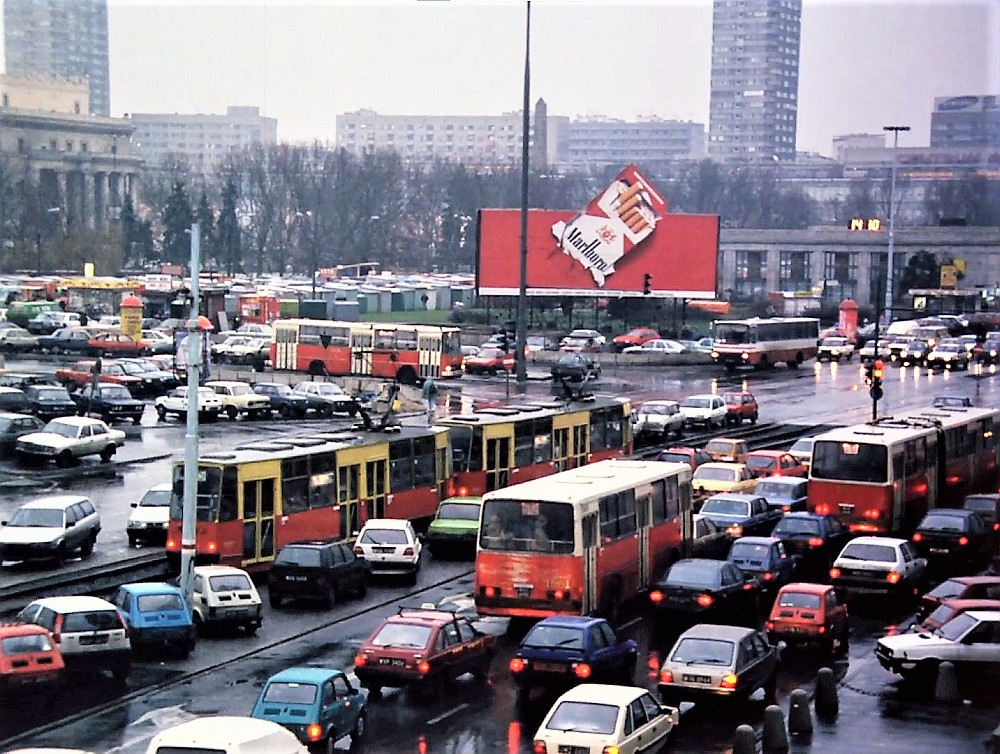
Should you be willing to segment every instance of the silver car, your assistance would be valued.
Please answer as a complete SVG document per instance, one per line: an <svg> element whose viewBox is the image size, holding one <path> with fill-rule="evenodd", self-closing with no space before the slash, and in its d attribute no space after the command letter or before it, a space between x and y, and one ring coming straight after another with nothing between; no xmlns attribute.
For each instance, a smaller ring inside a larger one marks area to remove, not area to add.
<svg viewBox="0 0 1000 754"><path fill-rule="evenodd" d="M24 504L14 515L10 521L4 521L0 534L0 561L51 560L61 563L66 560L70 553L78 552L85 558L92 553L101 529L101 518L89 498L77 495L60 495L41 498Z"/></svg>

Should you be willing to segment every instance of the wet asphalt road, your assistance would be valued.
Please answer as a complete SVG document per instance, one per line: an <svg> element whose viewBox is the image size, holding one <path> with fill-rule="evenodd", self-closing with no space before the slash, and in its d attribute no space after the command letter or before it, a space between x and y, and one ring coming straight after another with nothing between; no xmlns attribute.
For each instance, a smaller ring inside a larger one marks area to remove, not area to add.
<svg viewBox="0 0 1000 754"><path fill-rule="evenodd" d="M348 667L357 646L382 616L395 612L398 604L416 604L471 590L471 564L428 561L424 563L418 589L464 573L469 574L416 595L391 583L372 589L363 603L345 602L330 612L297 607L276 613L267 607L264 627L256 637L214 637L203 640L188 661L137 661L129 682L129 696L98 716L72 721L64 717L94 705L113 703L121 693L103 680L86 679L40 704L3 703L0 719L0 749L13 748L15 734L17 746L74 746L100 752L142 753L154 732L198 714L249 714L261 683L274 672L297 663L319 663ZM928 691L900 685L874 661L873 647L888 625L908 621L908 612L886 613L871 605L853 612L850 658L834 668L845 684L840 691L841 713L835 725L817 725L811 746L793 745L793 751L830 752L978 752L986 735L1000 723L1000 697L989 684L963 690L970 701L955 708L934 704ZM511 639L504 640L487 687L462 678L457 688L435 700L393 691L371 704L367 738L356 751L386 753L530 752L532 735L552 698L540 696L527 712L517 711L506 665L514 648ZM827 365L790 372L781 368L747 378L762 407L762 421L857 422L870 416L870 405L857 365ZM69 484L71 489L90 495L100 507L105 527L91 562L120 559L128 552L123 528L132 503L152 484L170 479L167 459L122 469L118 480L86 479ZM972 395L979 405L1000 405L1000 381L987 377L977 381L962 374L915 375L914 370L887 369L886 396L881 413L927 404L934 394ZM596 391L631 395L636 402L655 397L677 399L713 388L710 368L631 370L627 375L606 369L604 380L593 385ZM684 716L672 752L723 752L732 744L732 732L741 721L759 725L764 705L758 700L730 709L696 709ZM148 410L140 438L128 439L122 458L182 451L184 428L178 421L161 426ZM302 431L301 424L222 422L205 428L202 447L227 447L266 431ZM787 694L796 687L811 688L818 664L809 654L785 654L779 688L779 703L787 709ZM503 381L465 380L460 394L449 384L441 410L456 410L463 402L500 400L504 394ZM622 632L640 642L644 652L666 649L671 637L649 637L645 621L637 619ZM0 489L0 513L4 518L34 491ZM37 570L17 567L0 573L0 587ZM192 678L185 675L245 654L249 655ZM531 394L549 395L552 387L542 382L529 385ZM318 631L285 644L275 643L315 627ZM740 381L720 378L719 389L740 385ZM178 678L178 685L149 692ZM504 627L490 622L485 628L498 632Z"/></svg>

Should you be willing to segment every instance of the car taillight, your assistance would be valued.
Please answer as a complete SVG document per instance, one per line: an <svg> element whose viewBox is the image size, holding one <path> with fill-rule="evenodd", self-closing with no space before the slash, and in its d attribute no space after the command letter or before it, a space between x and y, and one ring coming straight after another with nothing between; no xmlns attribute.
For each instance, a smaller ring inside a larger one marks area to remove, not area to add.
<svg viewBox="0 0 1000 754"><path fill-rule="evenodd" d="M574 673L578 678L582 679L586 679L590 677L592 673L592 670L589 664L585 663L579 663L574 668Z"/></svg>
<svg viewBox="0 0 1000 754"><path fill-rule="evenodd" d="M319 741L323 736L323 732L321 726L315 723L309 725L306 730L306 734L310 741Z"/></svg>
<svg viewBox="0 0 1000 754"><path fill-rule="evenodd" d="M533 754L547 754L547 750L546 743L540 740L535 740L533 743Z"/></svg>
<svg viewBox="0 0 1000 754"><path fill-rule="evenodd" d="M821 538L809 538L807 544L811 547L820 547L824 544L824 540Z"/></svg>
<svg viewBox="0 0 1000 754"><path fill-rule="evenodd" d="M826 626L819 626L818 631L819 634L822 635L826 633Z"/></svg>
<svg viewBox="0 0 1000 754"><path fill-rule="evenodd" d="M458 496L463 497L465 497L469 495L469 490L468 488L463 486L464 487L459 487L457 492Z"/></svg>
<svg viewBox="0 0 1000 754"><path fill-rule="evenodd" d="M355 555L359 556L363 556L364 554L364 549L360 546L355 546L353 549Z"/></svg>
<svg viewBox="0 0 1000 754"><path fill-rule="evenodd" d="M825 504L818 504L815 508L815 513L822 515L830 515L830 505L823 503Z"/></svg>
<svg viewBox="0 0 1000 754"><path fill-rule="evenodd" d="M791 506L789 505L783 505L782 507L782 511L783 513L787 513L791 512Z"/></svg>
<svg viewBox="0 0 1000 754"><path fill-rule="evenodd" d="M901 576L898 572L894 571L887 572L886 578L889 583L894 584L899 583Z"/></svg>
<svg viewBox="0 0 1000 754"><path fill-rule="evenodd" d="M518 673L523 672L527 664L520 658L515 657L510 660L509 667L512 673Z"/></svg>
<svg viewBox="0 0 1000 754"><path fill-rule="evenodd" d="M655 604L659 604L663 599L664 596L662 592L658 590L653 590L655 591L650 592L649 597L650 601Z"/></svg>
<svg viewBox="0 0 1000 754"><path fill-rule="evenodd" d="M964 536L963 536L959 538L958 543L960 546L964 546L968 545L969 541L968 537Z"/></svg>
<svg viewBox="0 0 1000 754"><path fill-rule="evenodd" d="M427 674L430 670L430 664L425 660L420 662L417 666L418 671L422 674Z"/></svg>
<svg viewBox="0 0 1000 754"><path fill-rule="evenodd" d="M665 669L661 669L659 676L659 682L667 684L673 683L674 682L672 671Z"/></svg>
<svg viewBox="0 0 1000 754"><path fill-rule="evenodd" d="M923 540L923 537L921 533L918 532L913 534L912 539L913 542L919 542Z"/></svg>
<svg viewBox="0 0 1000 754"><path fill-rule="evenodd" d="M363 666L367 664L367 656L362 653L358 653L354 659L355 666Z"/></svg>
<svg viewBox="0 0 1000 754"><path fill-rule="evenodd" d="M714 602L714 598L710 595L706 594L702 594L697 597L697 604L703 607L710 607Z"/></svg>
<svg viewBox="0 0 1000 754"><path fill-rule="evenodd" d="M835 579L840 578L841 574L841 570L838 568L831 568L829 572L831 579Z"/></svg>
<svg viewBox="0 0 1000 754"><path fill-rule="evenodd" d="M406 556L412 556L416 553L413 547L408 547L404 550L403 555Z"/></svg>
<svg viewBox="0 0 1000 754"><path fill-rule="evenodd" d="M743 527L740 525L732 525L727 528L728 533L729 533L735 537L741 537L743 533Z"/></svg>
<svg viewBox="0 0 1000 754"><path fill-rule="evenodd" d="M618 746L614 745L608 745L603 748L602 754L619 754L620 750Z"/></svg>
<svg viewBox="0 0 1000 754"><path fill-rule="evenodd" d="M774 576L773 572L768 571L763 574L763 580L765 581L769 581L773 580Z"/></svg>
<svg viewBox="0 0 1000 754"><path fill-rule="evenodd" d="M997 522L993 524L993 527L994 531L1000 531L1000 522Z"/></svg>
<svg viewBox="0 0 1000 754"><path fill-rule="evenodd" d="M736 687L738 680L738 676L734 674L726 674L722 679L720 684L722 688L726 688L731 689Z"/></svg>

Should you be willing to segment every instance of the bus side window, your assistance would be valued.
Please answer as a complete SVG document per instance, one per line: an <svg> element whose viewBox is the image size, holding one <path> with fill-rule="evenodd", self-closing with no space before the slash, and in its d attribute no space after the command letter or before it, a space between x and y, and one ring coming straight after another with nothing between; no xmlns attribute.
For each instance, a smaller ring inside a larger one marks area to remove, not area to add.
<svg viewBox="0 0 1000 754"><path fill-rule="evenodd" d="M658 480L652 483L652 521L653 525L661 523L667 519L666 512L665 489L664 480Z"/></svg>
<svg viewBox="0 0 1000 754"><path fill-rule="evenodd" d="M904 479L904 455L901 450L893 453L893 481L899 481Z"/></svg>
<svg viewBox="0 0 1000 754"><path fill-rule="evenodd" d="M219 521L221 522L237 520L238 515L238 495L237 472L236 467L227 467L223 469L220 498Z"/></svg>
<svg viewBox="0 0 1000 754"><path fill-rule="evenodd" d="M583 519L582 526L583 549L588 549L597 546L598 519L598 515L590 514Z"/></svg>

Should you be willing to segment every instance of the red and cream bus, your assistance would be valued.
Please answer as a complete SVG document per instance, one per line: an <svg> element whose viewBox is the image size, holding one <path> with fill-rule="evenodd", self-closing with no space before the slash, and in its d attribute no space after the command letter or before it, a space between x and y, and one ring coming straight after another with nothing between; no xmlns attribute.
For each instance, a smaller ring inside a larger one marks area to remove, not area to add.
<svg viewBox="0 0 1000 754"><path fill-rule="evenodd" d="M808 509L817 513L835 515L854 532L909 535L930 508L946 506L959 506L967 493L998 490L998 447L996 433L1000 427L1000 411L989 408L933 408L863 424L831 430L814 438L808 490Z"/></svg>
<svg viewBox="0 0 1000 754"><path fill-rule="evenodd" d="M459 328L449 327L386 323L382 324L303 319L286 319L273 322L274 334L271 346L271 361L275 370L301 371L316 375L368 375L398 380L402 384L412 385L427 377L440 378L460 377L462 373L462 356Z"/></svg>
<svg viewBox="0 0 1000 754"><path fill-rule="evenodd" d="M715 323L714 328L712 356L716 363L724 365L729 372L741 366L752 366L756 368L766 368L783 362L790 368L796 368L805 361L816 356L819 336L819 320L812 318L753 318L741 320L722 320Z"/></svg>
<svg viewBox="0 0 1000 754"><path fill-rule="evenodd" d="M604 461L488 493L484 497L476 559L475 600L479 614L532 618L561 614L600 614L614 618L623 602L647 589L673 562L689 554L692 539L691 470L688 464L617 459Z"/></svg>
<svg viewBox="0 0 1000 754"><path fill-rule="evenodd" d="M542 401L482 408L445 417L438 420L436 425L448 427L451 435L453 474L447 491L449 495L477 495L594 462L630 454L633 446L630 402L626 399L611 397L596 397L591 400L574 402Z"/></svg>

